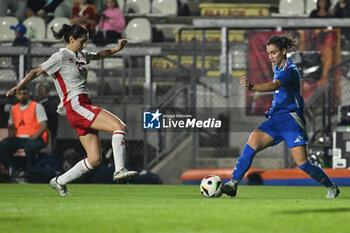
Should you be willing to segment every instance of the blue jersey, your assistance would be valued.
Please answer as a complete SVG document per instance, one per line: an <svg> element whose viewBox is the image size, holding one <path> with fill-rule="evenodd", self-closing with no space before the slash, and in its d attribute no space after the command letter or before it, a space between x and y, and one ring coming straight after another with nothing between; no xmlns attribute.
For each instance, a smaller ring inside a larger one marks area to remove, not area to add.
<svg viewBox="0 0 350 233"><path fill-rule="evenodd" d="M288 59L283 66L279 70L275 64L274 68L274 76L273 80L277 80L281 81L283 85L278 89L274 91L274 96L271 108L266 113L268 116L278 114L290 112L297 112L302 113L304 108L304 101L300 93L300 75L298 70L295 64L293 64L292 60Z"/></svg>

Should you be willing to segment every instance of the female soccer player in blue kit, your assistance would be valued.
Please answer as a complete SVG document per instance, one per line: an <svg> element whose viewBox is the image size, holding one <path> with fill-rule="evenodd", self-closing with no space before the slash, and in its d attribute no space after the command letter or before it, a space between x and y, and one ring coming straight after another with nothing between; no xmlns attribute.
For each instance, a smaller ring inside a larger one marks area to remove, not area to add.
<svg viewBox="0 0 350 233"><path fill-rule="evenodd" d="M223 186L223 192L232 197L236 196L238 184L251 165L253 159L256 153L272 145L276 145L284 140L289 148L298 167L319 183L324 185L328 190L327 198L336 198L339 194L338 188L321 168L309 162L307 158L306 146L307 144L306 124L303 116L304 100L300 94L300 75L297 68L291 59L287 59L286 54L289 49L295 47L293 40L286 35L274 35L268 41L266 47L267 54L273 66L274 72L273 82L252 85L246 77L242 77L240 81L241 85L249 90L265 92L274 91L274 96L271 108L264 113L268 119L252 132L245 147L234 168L232 179Z"/></svg>

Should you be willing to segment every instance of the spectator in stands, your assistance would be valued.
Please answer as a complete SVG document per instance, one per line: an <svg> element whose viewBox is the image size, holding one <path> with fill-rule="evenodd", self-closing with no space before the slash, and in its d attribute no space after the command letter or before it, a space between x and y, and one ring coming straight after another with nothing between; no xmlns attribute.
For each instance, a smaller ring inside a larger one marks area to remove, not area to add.
<svg viewBox="0 0 350 233"><path fill-rule="evenodd" d="M0 17L4 17L7 16L7 10L10 9L16 16L20 22L23 22L25 20L26 16L25 12L26 10L26 8L27 0L0 0Z"/></svg>
<svg viewBox="0 0 350 233"><path fill-rule="evenodd" d="M331 1L329 0L318 0L317 3L317 9L313 10L310 14L309 17L312 18L327 18L331 17L330 9L331 5Z"/></svg>
<svg viewBox="0 0 350 233"><path fill-rule="evenodd" d="M50 91L49 84L46 82L40 82L36 84L35 89L35 93L37 98L39 102L44 108L48 119L47 123L47 127L50 132L51 140L52 143L54 143L57 135L58 119L58 115L56 111L59 101L56 97L52 96L50 96Z"/></svg>
<svg viewBox="0 0 350 233"><path fill-rule="evenodd" d="M72 13L70 21L71 24L80 24L87 28L87 29L89 33L89 38L93 38L95 34L95 27L97 23L98 18L96 9L94 5L88 3L88 0L80 0L79 3L74 6L72 10Z"/></svg>
<svg viewBox="0 0 350 233"><path fill-rule="evenodd" d="M100 17L99 25L99 30L98 32L93 39L93 43L100 46L104 46L104 45L112 43L116 43L122 36L123 31L125 27L125 19L122 12L119 8L118 4L116 0L106 0L106 4L108 8L104 11Z"/></svg>
<svg viewBox="0 0 350 233"><path fill-rule="evenodd" d="M12 46L22 46L26 47L29 46L30 42L28 38L25 35L27 28L21 23L19 23L15 26L10 26L10 29L14 30L15 35L15 39L12 44ZM15 68L15 70L17 73L18 75L19 69L19 61L18 57L12 57L12 63ZM24 70L26 70L27 66L27 59L25 58L24 66Z"/></svg>
<svg viewBox="0 0 350 233"><path fill-rule="evenodd" d="M10 29L14 30L15 35L15 39L12 44L14 46L27 46L29 45L29 41L27 37L23 35L26 33L27 29L22 23L19 23L15 26L10 26Z"/></svg>
<svg viewBox="0 0 350 233"><path fill-rule="evenodd" d="M334 8L334 12L333 17L338 18L349 18L350 16L350 4L349 0L339 0L336 4Z"/></svg>
<svg viewBox="0 0 350 233"><path fill-rule="evenodd" d="M333 16L333 17L338 18L349 18L350 16L350 0L339 0L336 4L333 10L334 11ZM342 48L347 47L347 49L350 45L349 41L350 39L350 29L348 28L342 28L341 31L341 44Z"/></svg>
<svg viewBox="0 0 350 233"><path fill-rule="evenodd" d="M57 7L64 1L62 0L27 0L26 16L29 17L35 16L42 17L46 14L49 13L54 12Z"/></svg>
<svg viewBox="0 0 350 233"><path fill-rule="evenodd" d="M31 168L39 150L45 147L48 139L47 124L47 116L42 105L34 101L30 100L28 89L24 86L16 92L15 96L18 102L17 104L13 106L10 112L10 116L8 122L8 137L0 141L0 161L11 167L15 168L14 156L12 155L19 149L24 148L26 156L26 169Z"/></svg>

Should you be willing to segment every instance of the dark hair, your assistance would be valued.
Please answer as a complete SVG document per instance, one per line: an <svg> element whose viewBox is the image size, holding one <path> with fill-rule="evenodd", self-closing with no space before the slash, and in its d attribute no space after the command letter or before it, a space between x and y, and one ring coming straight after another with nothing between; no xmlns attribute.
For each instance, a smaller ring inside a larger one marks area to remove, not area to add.
<svg viewBox="0 0 350 233"><path fill-rule="evenodd" d="M331 1L330 0L326 0L327 5L326 6L326 10L328 13L328 11L331 6ZM321 10L320 9L319 4L319 0L317 0L317 11Z"/></svg>
<svg viewBox="0 0 350 233"><path fill-rule="evenodd" d="M23 86L19 89L18 90L18 91L25 90L29 91L27 90L29 89L25 86Z"/></svg>
<svg viewBox="0 0 350 233"><path fill-rule="evenodd" d="M75 39L77 39L83 36L88 34L88 30L83 26L79 24L74 24L70 25L66 24L63 24L63 25L59 31L57 32L55 31L53 27L51 27L51 32L52 30L53 35L56 39L60 39L64 38L64 39L68 44L69 42L69 37L71 36Z"/></svg>
<svg viewBox="0 0 350 233"><path fill-rule="evenodd" d="M46 82L39 82L37 85L37 86L40 90L44 90L45 92L49 92L50 90L49 84Z"/></svg>
<svg viewBox="0 0 350 233"><path fill-rule="evenodd" d="M115 4L115 8L119 8L119 4L118 4L117 0L112 0ZM104 3L107 4L107 0L105 0Z"/></svg>
<svg viewBox="0 0 350 233"><path fill-rule="evenodd" d="M300 38L301 38L301 35L298 30L291 30L293 31L289 31L288 33L293 39Z"/></svg>
<svg viewBox="0 0 350 233"><path fill-rule="evenodd" d="M295 40L292 39L291 35L287 34L283 34L285 35L275 35L269 38L269 39L266 45L274 45L280 49L278 50L282 50L281 51L284 49L288 50L295 47Z"/></svg>

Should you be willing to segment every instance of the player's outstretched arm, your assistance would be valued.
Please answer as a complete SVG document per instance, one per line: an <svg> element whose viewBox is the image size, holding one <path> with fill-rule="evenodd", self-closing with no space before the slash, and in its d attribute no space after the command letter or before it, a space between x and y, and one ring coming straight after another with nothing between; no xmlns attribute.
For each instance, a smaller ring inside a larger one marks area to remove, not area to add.
<svg viewBox="0 0 350 233"><path fill-rule="evenodd" d="M14 94L20 89L32 80L39 76L43 73L44 73L44 70L39 65L39 67L33 70L29 73L28 74L18 85L10 89L6 94L7 97Z"/></svg>
<svg viewBox="0 0 350 233"><path fill-rule="evenodd" d="M276 79L274 81L266 83L258 84L253 84L245 77L241 77L240 83L241 85L242 86L248 89L248 90L265 92L274 91L278 89L283 85L282 82Z"/></svg>
<svg viewBox="0 0 350 233"><path fill-rule="evenodd" d="M127 40L125 39L121 39L119 40L118 41L118 45L115 47L111 49L105 50L103 50L97 53L95 57L92 58L92 60L98 60L103 59L110 56L119 51L123 49L127 42Z"/></svg>

